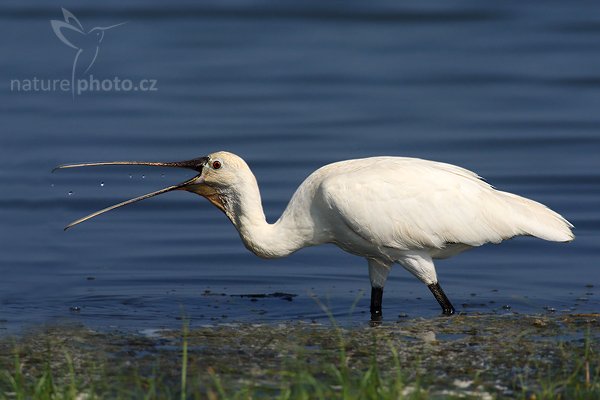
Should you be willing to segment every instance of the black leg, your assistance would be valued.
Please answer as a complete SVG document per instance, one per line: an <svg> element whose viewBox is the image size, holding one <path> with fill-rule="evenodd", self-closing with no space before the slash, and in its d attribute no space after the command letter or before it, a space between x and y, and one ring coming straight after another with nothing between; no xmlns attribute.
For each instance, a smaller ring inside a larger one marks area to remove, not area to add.
<svg viewBox="0 0 600 400"><path fill-rule="evenodd" d="M442 308L444 315L451 315L455 313L455 310L439 284L440 283L429 284L428 287Z"/></svg>
<svg viewBox="0 0 600 400"><path fill-rule="evenodd" d="M382 304L383 288L372 287L371 298L370 313L371 311L371 321L378 322L382 320Z"/></svg>

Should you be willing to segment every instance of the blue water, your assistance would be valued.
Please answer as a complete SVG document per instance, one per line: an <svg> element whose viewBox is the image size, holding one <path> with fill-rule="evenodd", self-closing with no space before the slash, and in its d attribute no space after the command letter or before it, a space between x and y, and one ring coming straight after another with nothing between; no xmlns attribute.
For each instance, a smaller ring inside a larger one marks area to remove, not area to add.
<svg viewBox="0 0 600 400"><path fill-rule="evenodd" d="M106 1L92 4L70 1L54 6L47 2L6 0L0 5L0 130L0 190L0 330L7 332L45 323L77 321L96 328L136 330L180 326L182 314L190 317L192 326L226 322L326 321L317 297L342 323L363 323L367 320L369 284L365 261L331 246L306 249L285 259L264 261L247 252L227 219L202 198L186 193L171 193L105 215L63 233L65 224L100 208L187 179L190 172L148 168L113 167L50 172L55 165L68 162L128 159L178 161L225 149L245 157L258 178L268 219L275 222L301 180L319 166L338 160L375 155L403 155L454 163L477 172L498 188L538 200L562 214L576 226L577 240L565 245L528 238L513 239L499 246L489 245L436 264L441 284L459 311L494 313L545 313L548 306L559 312L598 312L600 308L600 15L594 2L547 1L542 7L516 2L422 2L213 1ZM105 32L96 61L84 76L99 79L156 80L156 91L85 92L73 97L69 91L14 91L11 80L69 79L76 50L62 43L51 29L50 20L63 20L60 5L76 15L85 30L127 22ZM384 318L393 321L400 315L434 317L440 310L427 288L398 266L392 271L384 296ZM291 301L275 297L254 299L234 295L276 293L296 294Z"/></svg>

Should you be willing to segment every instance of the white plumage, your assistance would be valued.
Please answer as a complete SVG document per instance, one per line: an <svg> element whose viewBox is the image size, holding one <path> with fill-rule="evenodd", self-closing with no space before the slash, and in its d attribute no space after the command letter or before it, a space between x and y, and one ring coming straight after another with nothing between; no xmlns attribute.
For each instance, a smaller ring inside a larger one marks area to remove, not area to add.
<svg viewBox="0 0 600 400"><path fill-rule="evenodd" d="M454 310L438 283L433 259L449 257L471 248L521 235L528 235L551 241L564 242L573 240L572 225L561 216L540 203L509 193L496 190L471 171L449 164L413 158L393 157L376 157L344 161L327 165L312 173L298 188L280 219L272 225L266 222L256 179L243 159L229 152L216 152L207 157L178 163L134 163L141 164L188 167L201 173L187 182L100 211L91 216L170 190L182 189L202 195L223 211L236 227L246 247L259 256L267 258L283 257L301 248L326 243L334 243L344 250L367 259L372 287L371 310L373 319L381 318L381 299L383 287L392 264L399 263L429 287L446 313L451 314ZM63 167L95 165L130 164L135 162L113 162L69 165ZM85 217L70 226L90 218Z"/></svg>

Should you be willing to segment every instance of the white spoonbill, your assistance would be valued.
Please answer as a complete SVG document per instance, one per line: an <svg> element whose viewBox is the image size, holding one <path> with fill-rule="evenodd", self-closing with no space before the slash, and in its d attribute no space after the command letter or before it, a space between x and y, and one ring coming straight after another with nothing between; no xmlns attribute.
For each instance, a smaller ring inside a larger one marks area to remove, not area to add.
<svg viewBox="0 0 600 400"><path fill-rule="evenodd" d="M392 265L397 262L427 285L447 316L454 313L453 307L439 284L433 260L450 257L468 249L522 235L533 236L549 241L566 242L573 240L572 225L563 217L540 203L509 193L496 190L471 171L449 164L413 158L393 157L376 157L343 161L327 165L314 172L299 186L281 217L271 225L266 220L256 179L244 160L235 154L219 151L204 157L178 162L148 162L126 161L73 164L62 165L56 168L114 165L145 165L194 169L198 174L185 182L114 205L72 222L66 229L110 210L174 190L184 190L204 197L226 214L237 230L245 246L259 257L268 258L284 257L304 247L333 242L344 251L367 259L372 290L370 308L372 320L381 320L383 288Z"/></svg>

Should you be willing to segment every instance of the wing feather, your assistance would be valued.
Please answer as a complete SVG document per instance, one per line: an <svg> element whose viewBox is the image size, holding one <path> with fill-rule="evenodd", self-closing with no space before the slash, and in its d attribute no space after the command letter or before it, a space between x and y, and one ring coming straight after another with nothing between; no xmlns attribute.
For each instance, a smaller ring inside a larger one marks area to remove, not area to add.
<svg viewBox="0 0 600 400"><path fill-rule="evenodd" d="M380 157L328 165L321 183L321 191L326 203L340 223L350 228L357 234L376 245L405 250L420 248L441 249L452 243L477 246L487 243L498 243L503 240L518 235L533 235L541 237L533 226L555 223L562 232L557 237L566 240L572 239L566 220L539 203L514 195L498 191L474 173L454 165L412 158Z"/></svg>

